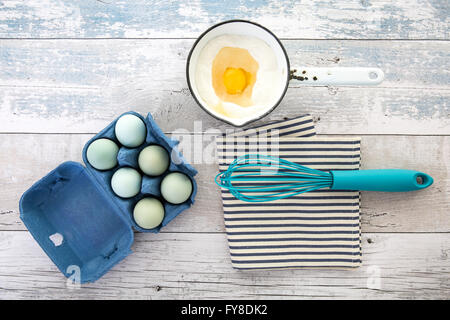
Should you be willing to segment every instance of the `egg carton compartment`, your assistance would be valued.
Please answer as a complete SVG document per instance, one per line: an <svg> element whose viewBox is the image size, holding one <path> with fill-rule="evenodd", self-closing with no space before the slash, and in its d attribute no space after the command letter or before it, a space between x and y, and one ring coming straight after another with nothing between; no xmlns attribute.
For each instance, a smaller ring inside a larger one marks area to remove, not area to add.
<svg viewBox="0 0 450 320"><path fill-rule="evenodd" d="M179 142L168 138L157 125L149 113L146 118L133 111L122 114L105 128L87 142L83 150L83 160L88 170L100 183L128 220L135 230L142 232L158 232L179 214L188 208L193 204L197 189L196 183L194 177L198 172L189 164L185 160L176 148ZM121 145L115 134L115 125L119 118L127 114L131 114L137 116L145 123L147 132L145 142L141 145L135 148L126 147ZM191 180L193 189L191 195L188 200L180 204L175 205L165 201L161 195L160 188L161 181L168 173L177 171L186 174ZM119 150L117 158L118 164L112 170L98 170L90 165L86 155L87 149L92 142L101 138L106 138L112 140L119 146ZM158 198L163 204L165 211L165 215L162 222L158 227L151 229L144 229L137 225L133 218L133 209L137 202L147 196ZM140 169L138 163L138 157L141 150L150 145L155 145L153 144L162 146L168 153L171 161L168 169L162 175L153 177L144 174ZM131 198L122 198L116 195L112 189L111 184L111 178L115 171L123 167L130 167L135 169L141 174L142 180L140 193Z"/></svg>

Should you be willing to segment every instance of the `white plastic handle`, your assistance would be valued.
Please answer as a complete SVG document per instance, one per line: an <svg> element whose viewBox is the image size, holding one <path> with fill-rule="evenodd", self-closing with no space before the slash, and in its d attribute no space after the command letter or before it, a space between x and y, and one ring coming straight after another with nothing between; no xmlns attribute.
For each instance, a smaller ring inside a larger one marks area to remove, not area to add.
<svg viewBox="0 0 450 320"><path fill-rule="evenodd" d="M384 78L384 74L382 70L378 68L348 67L303 67L297 69L295 73L291 73L291 79L300 80L295 84L309 86L313 85L326 86L366 85L376 85L381 83Z"/></svg>

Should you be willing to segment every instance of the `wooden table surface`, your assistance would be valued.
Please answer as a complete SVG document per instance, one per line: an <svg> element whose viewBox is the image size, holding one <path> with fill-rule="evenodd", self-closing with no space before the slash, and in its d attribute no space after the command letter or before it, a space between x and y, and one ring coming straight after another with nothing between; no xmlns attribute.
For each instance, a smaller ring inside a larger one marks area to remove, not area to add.
<svg viewBox="0 0 450 320"><path fill-rule="evenodd" d="M216 1L72 0L0 0L0 298L172 299L191 298L278 298L287 299L310 298L425 298L450 299L450 105L450 47L449 38L450 6L447 0L388 1L384 0L307 1ZM363 265L351 270L298 270L242 272L231 268L224 228L220 194L212 179L218 164L194 163L199 172L197 180L199 189L195 205L180 215L158 234L136 233L133 253L96 282L75 288L66 285L66 280L33 239L20 220L18 206L20 196L34 182L62 162L70 160L81 162L81 150L86 141L121 113L132 110L145 114L150 111L160 126L168 135L183 128L193 134L230 127L208 115L196 105L189 93L185 77L185 60L195 38L210 25L233 18L248 19L263 24L280 37L287 50L292 66L372 66L384 69L386 80L378 87L300 87L293 81L281 105L258 123L309 113L313 115L318 133L329 135L356 135L362 137L362 168L400 167L424 171L436 178L433 186L423 191L404 194L362 193L361 208Z"/></svg>

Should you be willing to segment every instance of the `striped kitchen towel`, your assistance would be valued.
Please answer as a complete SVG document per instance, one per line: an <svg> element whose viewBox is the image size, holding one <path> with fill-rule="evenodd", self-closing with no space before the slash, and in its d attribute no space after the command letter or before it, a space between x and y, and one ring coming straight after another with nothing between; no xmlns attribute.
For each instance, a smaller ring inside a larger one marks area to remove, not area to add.
<svg viewBox="0 0 450 320"><path fill-rule="evenodd" d="M307 267L358 267L361 262L359 205L359 191L345 191L324 189L298 195L290 198L263 203L249 203L236 199L228 190L222 189L222 196L225 225L233 268L242 269L265 269ZM316 169L327 170L358 170L360 165L360 138L350 137L316 137L312 117L307 115L217 137L219 171L225 171L230 163L238 156L249 153L256 153L275 156Z"/></svg>

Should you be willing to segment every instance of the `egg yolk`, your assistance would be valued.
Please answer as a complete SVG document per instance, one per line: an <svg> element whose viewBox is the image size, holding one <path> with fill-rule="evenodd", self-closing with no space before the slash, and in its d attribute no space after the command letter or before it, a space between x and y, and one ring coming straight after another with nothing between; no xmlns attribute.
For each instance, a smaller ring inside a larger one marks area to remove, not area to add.
<svg viewBox="0 0 450 320"><path fill-rule="evenodd" d="M212 84L216 94L222 102L231 102L241 106L250 106L253 104L251 99L253 87L256 81L256 77L259 65L247 50L242 48L228 47L223 47L217 54L213 61L212 68Z"/></svg>
<svg viewBox="0 0 450 320"><path fill-rule="evenodd" d="M251 75L242 68L227 68L223 75L223 80L226 90L228 94L238 94L242 93L247 86L248 82L247 78L251 79Z"/></svg>

